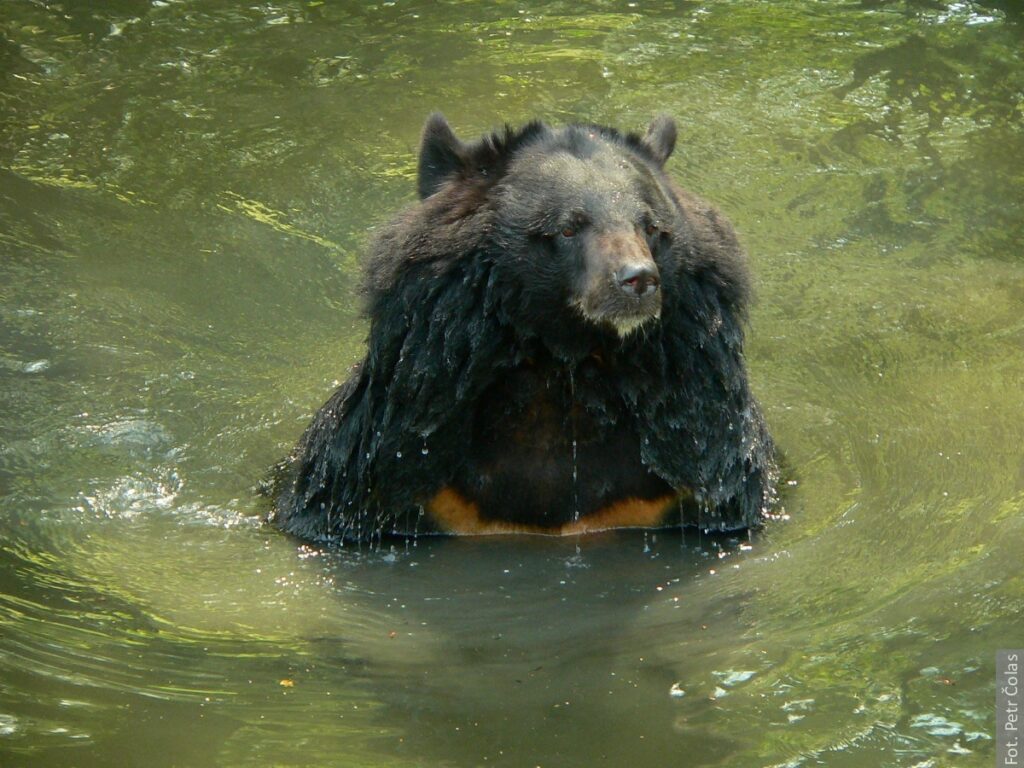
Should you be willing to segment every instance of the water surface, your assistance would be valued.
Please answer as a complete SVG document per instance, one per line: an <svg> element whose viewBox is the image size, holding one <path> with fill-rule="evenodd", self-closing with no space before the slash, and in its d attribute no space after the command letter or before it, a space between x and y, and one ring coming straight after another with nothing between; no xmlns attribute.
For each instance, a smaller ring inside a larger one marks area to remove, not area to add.
<svg viewBox="0 0 1024 768"><path fill-rule="evenodd" d="M99 4L10 1L0 12L0 763L13 766L919 766L990 766L993 753L994 650L1024 644L1024 258L1024 20L1014 3L884 0L799 2L377 3L121 0ZM437 108L468 138L504 122L589 120L637 130L662 111L678 118L681 140L669 169L684 185L717 202L736 224L751 255L759 293L747 345L752 381L790 468L785 521L740 542L635 532L575 539L422 540L375 551L309 549L262 525L253 486L285 452L364 347L355 286L367 233L414 196L415 148L422 119Z"/></svg>

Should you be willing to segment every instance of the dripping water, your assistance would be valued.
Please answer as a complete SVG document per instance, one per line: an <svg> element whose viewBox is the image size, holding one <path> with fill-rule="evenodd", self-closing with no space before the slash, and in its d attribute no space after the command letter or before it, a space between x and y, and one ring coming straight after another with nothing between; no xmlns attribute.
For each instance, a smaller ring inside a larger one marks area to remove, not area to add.
<svg viewBox="0 0 1024 768"><path fill-rule="evenodd" d="M570 400L569 416L571 428L572 439L571 443L572 451L572 471L573 523L578 523L580 516L578 478L578 452L577 429L577 420L575 412L575 390L574 371L570 368L568 374L569 378Z"/></svg>

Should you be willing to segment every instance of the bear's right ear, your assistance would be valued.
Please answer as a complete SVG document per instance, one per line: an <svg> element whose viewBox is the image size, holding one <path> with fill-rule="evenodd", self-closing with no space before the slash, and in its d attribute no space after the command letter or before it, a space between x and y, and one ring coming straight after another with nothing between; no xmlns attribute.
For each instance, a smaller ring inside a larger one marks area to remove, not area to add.
<svg viewBox="0 0 1024 768"><path fill-rule="evenodd" d="M457 138L443 115L435 111L428 119L423 130L420 148L418 171L418 191L421 201L438 191L444 181L464 165L465 148L461 141Z"/></svg>

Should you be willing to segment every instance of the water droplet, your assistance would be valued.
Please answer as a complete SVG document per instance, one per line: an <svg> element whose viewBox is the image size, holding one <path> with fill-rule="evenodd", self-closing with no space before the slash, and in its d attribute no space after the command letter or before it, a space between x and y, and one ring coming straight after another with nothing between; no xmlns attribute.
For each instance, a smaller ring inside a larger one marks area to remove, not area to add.
<svg viewBox="0 0 1024 768"><path fill-rule="evenodd" d="M401 451L397 451L399 452L396 452L396 458L401 459L402 457L403 456Z"/></svg>
<svg viewBox="0 0 1024 768"><path fill-rule="evenodd" d="M424 455L428 455L429 453L429 449L424 445L422 449L421 450L421 454Z"/></svg>

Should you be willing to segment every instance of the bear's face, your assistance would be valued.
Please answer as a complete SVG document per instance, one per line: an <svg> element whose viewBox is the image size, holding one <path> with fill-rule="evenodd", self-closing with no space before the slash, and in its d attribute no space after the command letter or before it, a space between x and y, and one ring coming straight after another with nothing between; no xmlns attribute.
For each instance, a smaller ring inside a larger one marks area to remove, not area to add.
<svg viewBox="0 0 1024 768"><path fill-rule="evenodd" d="M673 232L678 222L678 210L661 169L674 147L677 129L669 118L655 119L644 137L625 136L597 126L573 125L557 130L536 122L498 142L494 137L470 144L460 142L440 115L431 116L424 131L419 167L420 197L443 196L460 201L451 208L463 211L487 209L489 235L497 255L496 270L521 299L516 316L549 340L611 333L621 338L658 321L675 266L672 250Z"/></svg>
<svg viewBox="0 0 1024 768"><path fill-rule="evenodd" d="M659 318L663 300L663 271L672 267L665 263L671 237L672 205L648 166L629 151L603 139L597 132L584 127L575 127L519 152L493 193L498 237L507 264L535 311L554 320L612 330L622 337Z"/></svg>

